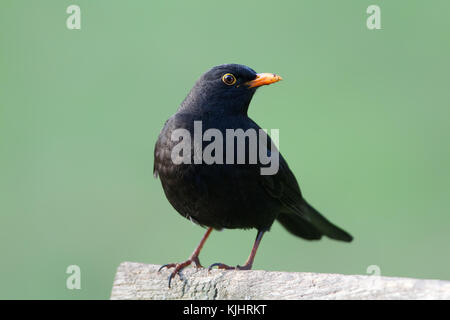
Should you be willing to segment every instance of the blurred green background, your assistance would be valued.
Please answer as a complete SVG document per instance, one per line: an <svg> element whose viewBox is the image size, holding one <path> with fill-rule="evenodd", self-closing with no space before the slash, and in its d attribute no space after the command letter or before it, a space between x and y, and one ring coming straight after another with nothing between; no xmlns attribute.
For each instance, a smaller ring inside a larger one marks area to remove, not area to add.
<svg viewBox="0 0 450 320"><path fill-rule="evenodd" d="M255 261L255 269L364 274L370 265L379 265L382 275L450 280L449 230L450 184L450 81L449 0L418 1L364 1L223 1L1 0L0 11L0 298L109 299L115 271L122 260L159 264L184 260L189 256L205 231L177 214L165 198L159 181L152 177L153 147L163 123L175 110L200 75L214 65L233 62L249 65L259 72L277 72L285 81L259 90L250 106L250 116L264 128L280 128L280 149L298 178L306 198L332 221L352 233L356 240L351 245L332 241L308 242L289 235L277 222L263 240ZM247 259L256 231L227 230L213 233L200 257L205 265L216 262L241 264ZM366 9L371 3L381 6L382 31L366 29ZM81 30L66 29L66 8L73 3L81 6ZM73 264L81 267L81 290L66 290L66 267Z"/></svg>

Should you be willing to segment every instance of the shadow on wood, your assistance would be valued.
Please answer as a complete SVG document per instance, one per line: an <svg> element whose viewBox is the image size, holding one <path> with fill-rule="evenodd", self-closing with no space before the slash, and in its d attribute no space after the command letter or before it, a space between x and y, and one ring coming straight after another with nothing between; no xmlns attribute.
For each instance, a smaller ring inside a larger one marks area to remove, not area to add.
<svg viewBox="0 0 450 320"><path fill-rule="evenodd" d="M168 277L171 270L163 270L158 273L159 265L153 265L129 262L124 262L119 265L112 290L111 299L243 299L335 299L450 299L450 281L416 279L358 275L324 274L293 272L272 272L255 270L245 271L231 271L213 270L209 272L204 269L187 268L183 272L184 282L177 276L172 280L171 289L168 288Z"/></svg>

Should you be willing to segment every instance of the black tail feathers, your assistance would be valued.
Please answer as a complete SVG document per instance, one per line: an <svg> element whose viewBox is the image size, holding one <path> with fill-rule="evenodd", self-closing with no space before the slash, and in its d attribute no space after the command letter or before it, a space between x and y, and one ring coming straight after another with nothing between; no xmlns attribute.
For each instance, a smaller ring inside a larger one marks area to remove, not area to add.
<svg viewBox="0 0 450 320"><path fill-rule="evenodd" d="M333 239L347 242L351 242L353 238L349 233L331 223L316 210L305 201L303 200L295 212L283 213L278 216L277 220L291 233L297 236L310 240L315 240L320 239L324 235Z"/></svg>

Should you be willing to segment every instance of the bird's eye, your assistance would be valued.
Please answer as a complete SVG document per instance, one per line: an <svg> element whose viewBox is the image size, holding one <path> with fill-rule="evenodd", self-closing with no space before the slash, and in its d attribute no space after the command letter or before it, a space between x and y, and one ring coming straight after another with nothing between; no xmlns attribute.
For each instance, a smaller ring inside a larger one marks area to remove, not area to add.
<svg viewBox="0 0 450 320"><path fill-rule="evenodd" d="M226 73L228 74L223 75L222 80L225 84L230 85L234 85L236 83L236 79L234 75L230 73Z"/></svg>

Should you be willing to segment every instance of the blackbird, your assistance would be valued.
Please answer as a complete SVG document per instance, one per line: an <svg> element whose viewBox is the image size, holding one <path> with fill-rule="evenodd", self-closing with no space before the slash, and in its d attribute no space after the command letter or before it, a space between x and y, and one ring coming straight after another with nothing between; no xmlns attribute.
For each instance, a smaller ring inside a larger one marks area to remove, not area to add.
<svg viewBox="0 0 450 320"><path fill-rule="evenodd" d="M265 73L257 73L247 66L236 64L227 64L214 67L201 76L182 103L176 113L167 120L161 131L154 150L154 175L160 179L165 195L171 204L181 215L208 229L198 246L185 262L165 264L160 268L174 268L169 278L169 288L172 278L177 274L182 278L181 270L192 263L200 269L199 254L206 240L213 229L256 228L257 236L247 262L242 266L231 267L222 263L214 263L209 268L248 270L252 267L255 255L264 232L268 231L275 220L294 235L309 240L316 240L324 236L337 240L351 242L352 236L330 222L304 200L295 176L279 153L278 170L273 174L261 174L261 168L268 166L259 160L255 163L232 161L226 161L227 153L233 153L229 160L237 160L237 146L230 149L224 147L223 155L217 154L218 149L211 153L219 160L214 163L206 163L195 158L199 151L204 153L207 145L205 137L200 144L187 140L183 142L189 147L180 152L186 161L181 163L174 160L173 152L176 145L186 139L174 134L179 129L193 136L196 134L195 123L201 123L201 134L205 133L207 129L214 129L225 137L227 129L242 130L246 132L250 129L260 131L260 127L247 115L248 107L255 92L259 87L280 81L281 77L275 74ZM266 156L279 152L268 135L257 135L258 143L262 139L267 139ZM250 140L248 136L245 141L245 160L251 156Z"/></svg>

